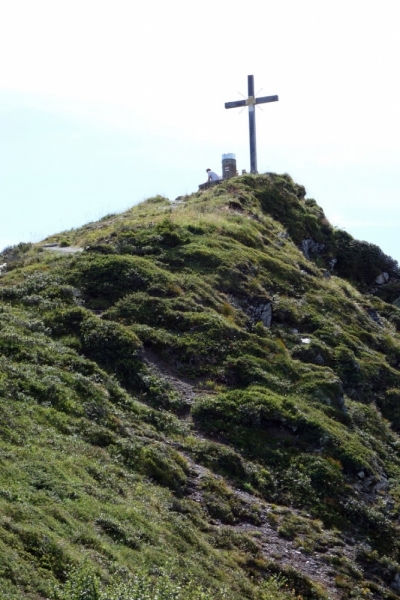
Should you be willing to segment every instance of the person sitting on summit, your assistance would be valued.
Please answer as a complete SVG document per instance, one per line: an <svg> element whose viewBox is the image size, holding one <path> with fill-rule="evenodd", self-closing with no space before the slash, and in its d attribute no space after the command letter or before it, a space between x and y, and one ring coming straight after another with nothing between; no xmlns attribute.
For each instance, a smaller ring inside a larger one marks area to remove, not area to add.
<svg viewBox="0 0 400 600"><path fill-rule="evenodd" d="M208 182L213 181L217 181L222 179L223 178L214 172L209 168L205 170L207 171L208 177Z"/></svg>

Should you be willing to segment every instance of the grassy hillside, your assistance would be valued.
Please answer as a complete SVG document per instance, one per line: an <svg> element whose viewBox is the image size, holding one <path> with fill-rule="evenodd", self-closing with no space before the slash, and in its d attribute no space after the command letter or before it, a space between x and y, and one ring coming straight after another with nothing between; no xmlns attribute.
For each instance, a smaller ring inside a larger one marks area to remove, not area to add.
<svg viewBox="0 0 400 600"><path fill-rule="evenodd" d="M378 248L331 227L319 206L288 176L267 175L235 178L203 192L171 201L154 197L122 214L107 216L80 229L64 232L36 245L24 244L3 251L0 263L6 263L0 281L0 598L112 599L181 599L398 598L400 591L400 350L399 267Z"/></svg>

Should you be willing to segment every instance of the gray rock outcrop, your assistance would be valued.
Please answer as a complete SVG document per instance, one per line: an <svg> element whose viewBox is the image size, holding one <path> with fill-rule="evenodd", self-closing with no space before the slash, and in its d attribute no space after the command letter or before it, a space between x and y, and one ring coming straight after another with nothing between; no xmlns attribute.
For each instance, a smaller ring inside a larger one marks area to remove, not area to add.
<svg viewBox="0 0 400 600"><path fill-rule="evenodd" d="M375 283L379 285L383 285L389 281L389 274L386 272L382 272L382 273L378 275L379 276L375 279Z"/></svg>
<svg viewBox="0 0 400 600"><path fill-rule="evenodd" d="M271 302L262 302L260 303L253 303L248 305L246 311L253 323L262 322L265 327L270 327L272 320L272 306Z"/></svg>
<svg viewBox="0 0 400 600"><path fill-rule="evenodd" d="M300 246L303 253L305 257L309 260L311 259L310 254L317 254L323 250L325 246L316 242L311 238L307 238L309 239L303 239Z"/></svg>

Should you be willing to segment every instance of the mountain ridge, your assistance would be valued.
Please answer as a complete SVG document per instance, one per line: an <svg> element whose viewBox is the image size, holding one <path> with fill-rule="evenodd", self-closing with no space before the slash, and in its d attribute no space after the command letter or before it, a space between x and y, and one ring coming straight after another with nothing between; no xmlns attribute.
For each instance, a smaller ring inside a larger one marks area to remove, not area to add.
<svg viewBox="0 0 400 600"><path fill-rule="evenodd" d="M91 576L108 591L138 572L154 591L159 581L186 587L182 597L283 598L297 595L306 598L397 598L399 593L400 429L400 309L395 305L400 295L400 272L397 263L374 245L358 241L331 226L320 207L287 174L237 177L209 190L170 201L158 195L122 213L46 239L44 243L4 249L0 262L7 264L0 280L1 373L0 386L4 418L1 434L3 473L0 482L0 570L4 597L73 598L67 573L86 564ZM44 248L47 243L82 252L64 254Z"/></svg>

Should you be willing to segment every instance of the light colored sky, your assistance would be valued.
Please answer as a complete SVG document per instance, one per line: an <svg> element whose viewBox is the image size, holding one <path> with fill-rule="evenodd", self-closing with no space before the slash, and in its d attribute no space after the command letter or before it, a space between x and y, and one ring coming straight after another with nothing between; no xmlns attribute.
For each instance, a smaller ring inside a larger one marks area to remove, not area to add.
<svg viewBox="0 0 400 600"><path fill-rule="evenodd" d="M385 252L400 260L398 224L400 220L400 68L400 0L254 0L249 5L235 0L203 0L197 3L180 0L4 0L0 6L0 189L2 208L0 223L0 247L24 241L37 241L46 236L124 209L157 192L171 198L194 191L206 177L206 167L221 171L221 153L236 152L239 169L249 169L247 109L224 110L224 103L247 94L247 74L255 75L255 88L262 95L279 95L279 102L265 105L257 113L258 171L287 172L316 199L332 222L358 238L379 244Z"/></svg>

